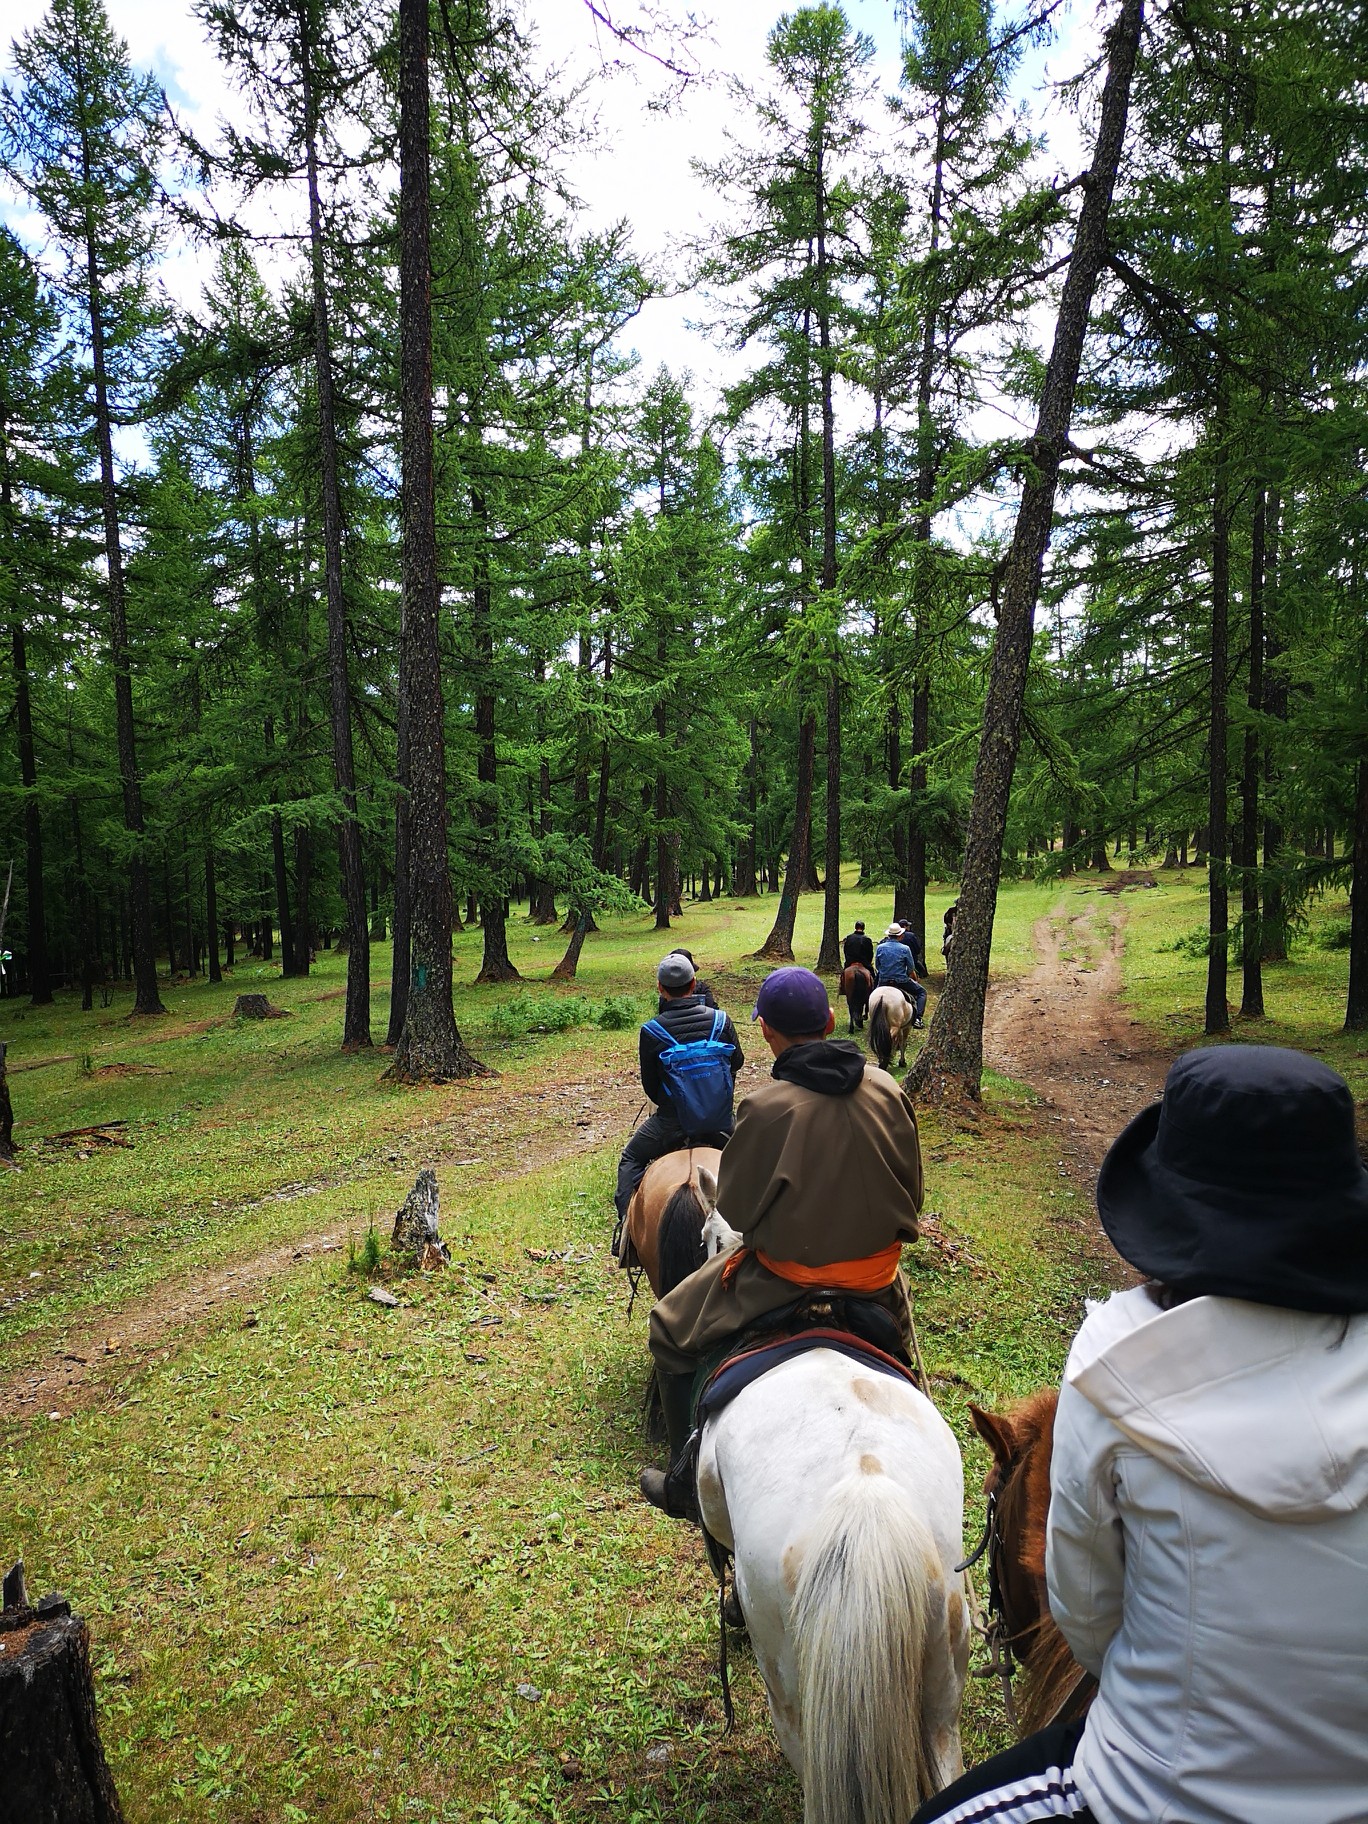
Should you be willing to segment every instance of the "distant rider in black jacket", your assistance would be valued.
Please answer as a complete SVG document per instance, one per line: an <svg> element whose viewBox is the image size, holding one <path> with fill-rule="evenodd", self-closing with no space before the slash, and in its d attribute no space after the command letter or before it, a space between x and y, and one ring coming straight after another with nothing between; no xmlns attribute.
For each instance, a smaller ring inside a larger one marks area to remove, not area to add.
<svg viewBox="0 0 1368 1824"><path fill-rule="evenodd" d="M866 967L873 976L875 965L875 955L873 941L866 933L864 921L856 921L852 933L843 940L844 959L846 966L858 963Z"/></svg>
<svg viewBox="0 0 1368 1824"><path fill-rule="evenodd" d="M691 1143L677 1117L658 1064L665 1042L643 1027L639 1040L639 1059L642 1088L657 1109L632 1134L620 1158L614 1202L619 1220L623 1219L629 1202L651 1161ZM663 959L658 969L659 1011L655 1017L678 1044L711 1037L714 1014L699 991L692 960L676 951ZM730 1066L733 1083L745 1060L733 1023L728 1016L718 1039L732 1048ZM724 1129L712 1134L692 1136L692 1144L722 1147L727 1142L734 1124L730 1116Z"/></svg>

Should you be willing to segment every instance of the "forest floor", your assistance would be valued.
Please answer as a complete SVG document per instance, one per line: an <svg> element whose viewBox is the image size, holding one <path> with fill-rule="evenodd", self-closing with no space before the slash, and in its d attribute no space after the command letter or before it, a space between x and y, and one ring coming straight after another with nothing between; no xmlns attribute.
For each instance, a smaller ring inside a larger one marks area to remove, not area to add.
<svg viewBox="0 0 1368 1824"><path fill-rule="evenodd" d="M132 1024L121 1005L84 1016L70 999L43 1013L0 1002L0 1035L10 1042L21 1170L0 1177L0 1557L26 1557L32 1589L64 1588L91 1621L105 1738L128 1815L144 1824L321 1820L682 1819L772 1824L795 1815L797 1789L774 1744L754 1666L743 1650L734 1667L739 1729L723 1738L715 1677L714 1594L693 1533L646 1510L635 1493L645 1369L644 1321L606 1253L615 1154L638 1106L634 1032L596 1025L612 996L645 997L663 938L644 919L618 921L587 946L579 984L559 990L544 979L562 941L513 922L514 953L528 984L457 992L461 1029L500 1077L414 1093L383 1082L384 1056L340 1057L339 959L297 984L254 961L221 988L174 987L166 1021ZM1084 1300L1118 1279L1090 1203L1100 1153L1200 1027L1204 966L1185 946L1201 920L1202 876L1157 876L1154 890L1116 877L1009 886L999 911L984 1109L976 1119L921 1118L928 1190L923 1242L908 1253L924 1348L942 1406L964 1444L971 1533L984 1457L966 1422L967 1399L998 1405L1055 1377ZM1317 1048L1363 1091L1368 1057L1337 1033L1344 974L1340 906L1321 906L1292 962L1268 973L1270 1020L1236 1033ZM771 902L691 904L680 931L744 1031ZM381 1242L419 1165L436 1167L454 1268L429 1276L348 1270L372 1223ZM971 1680L965 1746L971 1758L1003 1740L996 1690ZM265 986L295 1017L252 1029L230 1018L234 993ZM43 1138L101 1120L125 1120L128 1148ZM804 902L798 952L815 952L821 905ZM470 982L479 932L458 938L458 970ZM879 898L850 892L849 915L881 919ZM393 1310L367 1300L372 1277L400 1298ZM569 1030L538 1033L553 999Z"/></svg>

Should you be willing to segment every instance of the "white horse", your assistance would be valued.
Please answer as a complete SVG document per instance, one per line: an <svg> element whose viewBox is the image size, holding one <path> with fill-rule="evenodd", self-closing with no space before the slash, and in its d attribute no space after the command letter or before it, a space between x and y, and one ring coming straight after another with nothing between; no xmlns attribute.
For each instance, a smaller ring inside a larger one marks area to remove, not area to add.
<svg viewBox="0 0 1368 1824"><path fill-rule="evenodd" d="M963 1477L959 1445L933 1405L909 1384L833 1350L815 1349L776 1366L746 1388L703 1430L698 1467L698 1499L707 1528L734 1553L736 1587L782 1748L804 1785L806 1824L906 1824L919 1805L960 1773L959 1712L969 1650L969 1619L961 1580Z"/></svg>
<svg viewBox="0 0 1368 1824"><path fill-rule="evenodd" d="M868 1002L868 1022L870 1043L880 1065L889 1070L893 1051L898 1051L900 1065L906 1069L906 1042L912 1027L913 1012L911 1004L899 988L892 987L875 988Z"/></svg>

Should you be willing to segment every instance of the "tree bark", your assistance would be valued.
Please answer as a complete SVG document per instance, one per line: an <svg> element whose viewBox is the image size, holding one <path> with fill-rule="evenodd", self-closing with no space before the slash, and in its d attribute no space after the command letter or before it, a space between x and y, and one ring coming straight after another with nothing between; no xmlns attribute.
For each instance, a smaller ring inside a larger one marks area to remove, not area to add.
<svg viewBox="0 0 1368 1824"><path fill-rule="evenodd" d="M1351 928L1348 990L1344 1031L1368 1030L1368 757L1362 757L1357 767L1351 898Z"/></svg>
<svg viewBox="0 0 1368 1824"><path fill-rule="evenodd" d="M399 0L401 411L402 415L401 694L405 710L408 787L408 944L410 967L402 1029L389 1075L403 1081L442 1080L472 1074L482 1068L463 1044L455 1021L452 999L453 900L448 859L444 713L439 640L440 587L437 561L432 416L433 411L429 167L429 0Z"/></svg>
<svg viewBox="0 0 1368 1824"><path fill-rule="evenodd" d="M842 715L840 683L841 660L840 615L836 599L837 579L836 473L830 301L828 294L829 269L826 236L825 162L820 149L816 163L816 199L817 214L816 263L822 434L822 556L821 579L826 613L832 617L830 668L826 690L826 765L824 917L817 969L838 972L842 962L840 914Z"/></svg>
<svg viewBox="0 0 1368 1824"><path fill-rule="evenodd" d="M1030 465L1012 543L1003 568L999 624L992 652L983 730L977 759L956 925L954 959L927 1038L908 1076L913 1092L938 1098L979 1097L983 1058L983 1025L990 953L1010 791L1018 749L1035 614L1045 553L1049 544L1057 479L1071 420L1074 395L1095 285L1107 254L1107 218L1122 151L1132 76L1141 27L1143 0L1124 0L1108 35L1108 63L1095 150L1060 304L1035 432L1026 453Z"/></svg>
<svg viewBox="0 0 1368 1824"><path fill-rule="evenodd" d="M1269 490L1265 511L1264 666L1265 687L1263 708L1271 731L1264 743L1264 772L1263 879L1261 927L1262 953L1264 961L1285 961L1287 957L1287 935L1280 867L1285 833L1276 809L1275 793L1278 780L1277 753L1272 724L1288 722L1289 707L1286 672L1279 662L1282 652L1277 584L1281 509L1281 493L1275 488Z"/></svg>
<svg viewBox="0 0 1368 1824"><path fill-rule="evenodd" d="M1242 1018L1263 1018L1265 1013L1262 978L1262 937L1260 916L1259 825L1260 743L1255 718L1262 712L1264 699L1263 661L1264 653L1263 615L1265 572L1266 495L1262 486L1255 491L1252 514L1249 606L1249 652L1247 701L1250 718L1245 728L1242 777L1242 811L1241 876L1242 898Z"/></svg>
<svg viewBox="0 0 1368 1824"><path fill-rule="evenodd" d="M500 873L500 811L497 777L496 708L491 617L491 590L487 536L488 514L484 495L473 486L470 492L471 512L479 541L472 594L472 622L477 680L475 702L478 790L475 813L486 883L479 897L483 944L481 968L475 980L481 984L521 979L508 954L504 889L495 877Z"/></svg>
<svg viewBox="0 0 1368 1824"><path fill-rule="evenodd" d="M11 1649L0 1656L0 1764L4 1769L3 1816L27 1824L123 1824L123 1815L100 1740L86 1624L61 1599L47 1598L35 1608L10 1606L0 1618L0 1639Z"/></svg>
<svg viewBox="0 0 1368 1824"><path fill-rule="evenodd" d="M815 763L816 713L810 712L803 716L799 731L794 818L790 850L775 918L765 942L755 954L760 959L793 962L793 936L799 899L809 868L810 819Z"/></svg>
<svg viewBox="0 0 1368 1824"><path fill-rule="evenodd" d="M13 1113L8 1082L6 1063L7 1044L0 1040L0 1160L12 1161L15 1151L13 1140Z"/></svg>
<svg viewBox="0 0 1368 1824"><path fill-rule="evenodd" d="M220 958L215 855L213 845L206 842L204 859L206 904L206 941L208 953L208 978L211 983L222 983L222 972Z"/></svg>
<svg viewBox="0 0 1368 1824"><path fill-rule="evenodd" d="M1218 412L1212 534L1212 609L1209 708L1208 898L1209 902L1208 964L1205 1009L1205 1033L1221 1033L1229 1030L1227 995L1228 961L1228 887L1227 874L1228 824L1227 796L1229 561L1230 513L1224 441L1227 432L1223 412Z"/></svg>
<svg viewBox="0 0 1368 1824"><path fill-rule="evenodd" d="M369 1002L369 949L364 870L358 814L347 655L347 620L342 561L342 522L332 358L317 147L318 107L312 56L310 10L301 3L298 12L301 87L304 111L315 366L317 389L331 716L335 782L343 809L338 834L347 941L347 990L342 1049L361 1050L371 1045Z"/></svg>

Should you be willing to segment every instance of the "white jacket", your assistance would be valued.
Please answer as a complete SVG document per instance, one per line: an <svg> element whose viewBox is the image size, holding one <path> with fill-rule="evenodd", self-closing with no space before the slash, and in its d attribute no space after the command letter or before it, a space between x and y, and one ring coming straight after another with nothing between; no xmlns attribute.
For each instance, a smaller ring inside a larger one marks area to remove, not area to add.
<svg viewBox="0 0 1368 1824"><path fill-rule="evenodd" d="M1046 1564L1051 1608L1077 1659L1101 1679L1074 1766L1077 1784L1101 1824L1364 1824L1368 1819L1368 1315L1344 1321L1205 1296L1164 1312L1138 1287L1091 1308L1068 1357L1055 1430Z"/></svg>

